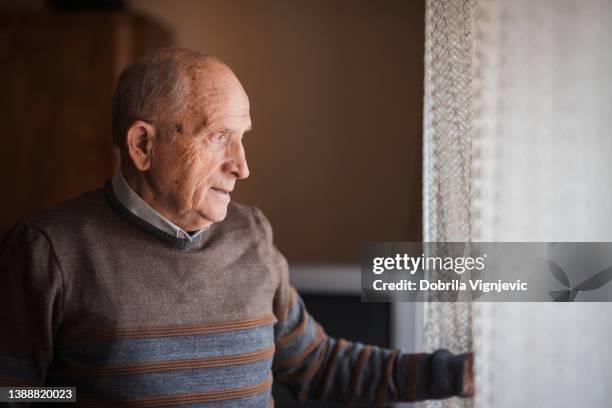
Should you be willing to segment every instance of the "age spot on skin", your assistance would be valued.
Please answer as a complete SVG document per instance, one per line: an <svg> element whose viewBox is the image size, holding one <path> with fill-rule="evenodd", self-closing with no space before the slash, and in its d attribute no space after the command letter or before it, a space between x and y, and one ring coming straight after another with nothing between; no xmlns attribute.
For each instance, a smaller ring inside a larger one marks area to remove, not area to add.
<svg viewBox="0 0 612 408"><path fill-rule="evenodd" d="M183 134L183 125L181 123L177 123L176 125L175 123L175 128L178 133Z"/></svg>

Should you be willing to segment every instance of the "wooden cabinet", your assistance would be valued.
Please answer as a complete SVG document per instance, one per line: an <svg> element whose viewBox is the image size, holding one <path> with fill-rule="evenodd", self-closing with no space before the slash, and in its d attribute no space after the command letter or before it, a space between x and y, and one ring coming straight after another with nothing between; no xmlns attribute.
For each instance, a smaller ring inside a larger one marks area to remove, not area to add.
<svg viewBox="0 0 612 408"><path fill-rule="evenodd" d="M111 142L111 99L116 80L122 68L133 59L152 48L170 44L170 35L163 28L139 16L120 13L69 13L61 14L0 15L0 90L1 145L0 154L0 190L2 194L0 209L0 234L4 234L11 225L42 209L48 208L82 192L100 187L113 174L116 161Z"/></svg>

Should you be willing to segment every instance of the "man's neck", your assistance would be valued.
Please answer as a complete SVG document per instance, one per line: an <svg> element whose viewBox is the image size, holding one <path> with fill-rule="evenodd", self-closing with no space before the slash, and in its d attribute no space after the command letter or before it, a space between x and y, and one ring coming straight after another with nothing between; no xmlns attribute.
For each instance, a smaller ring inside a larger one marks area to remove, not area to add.
<svg viewBox="0 0 612 408"><path fill-rule="evenodd" d="M154 191L147 182L145 177L140 173L136 174L122 166L113 179L113 189L117 197L122 204L135 215L160 229L165 232L177 237L189 239L205 230L209 226L201 227L195 226L178 221L162 207L159 204L154 198Z"/></svg>

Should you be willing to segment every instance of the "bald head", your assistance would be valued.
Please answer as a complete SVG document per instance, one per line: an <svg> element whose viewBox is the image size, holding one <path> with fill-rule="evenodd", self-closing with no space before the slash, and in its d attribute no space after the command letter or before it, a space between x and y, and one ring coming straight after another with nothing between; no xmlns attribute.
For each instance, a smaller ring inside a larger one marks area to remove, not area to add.
<svg viewBox="0 0 612 408"><path fill-rule="evenodd" d="M113 143L121 148L125 146L125 138L127 130L134 121L140 120L150 123L155 127L158 137L170 136L177 133L183 134L186 126L192 127L192 131L202 130L197 128L206 125L207 118L198 118L197 123L184 123L194 118L194 112L202 112L203 105L231 95L247 98L242 86L229 67L217 58L193 50L178 48L164 48L155 51L139 59L125 68L119 78L113 98L112 117Z"/></svg>

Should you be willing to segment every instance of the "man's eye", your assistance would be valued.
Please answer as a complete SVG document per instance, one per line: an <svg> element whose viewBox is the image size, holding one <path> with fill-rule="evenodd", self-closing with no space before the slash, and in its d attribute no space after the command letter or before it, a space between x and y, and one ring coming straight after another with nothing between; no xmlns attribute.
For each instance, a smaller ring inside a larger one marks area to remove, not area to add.
<svg viewBox="0 0 612 408"><path fill-rule="evenodd" d="M226 134L222 133L216 133L212 135L212 142L217 145L221 145L226 143L227 139L227 138Z"/></svg>

